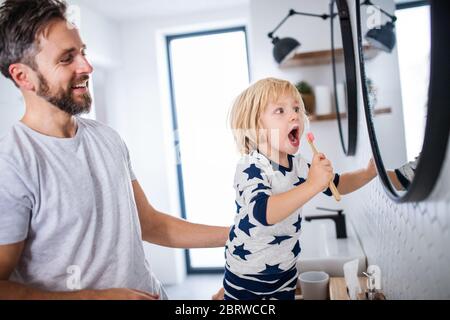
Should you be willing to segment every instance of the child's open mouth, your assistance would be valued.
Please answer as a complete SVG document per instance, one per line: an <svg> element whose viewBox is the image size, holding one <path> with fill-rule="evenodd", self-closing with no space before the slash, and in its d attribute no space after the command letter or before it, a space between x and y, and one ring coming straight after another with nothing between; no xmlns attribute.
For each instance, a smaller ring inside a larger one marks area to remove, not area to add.
<svg viewBox="0 0 450 320"><path fill-rule="evenodd" d="M293 147L298 147L300 142L299 135L299 128L300 127L296 126L289 132L288 137L288 138L290 142Z"/></svg>

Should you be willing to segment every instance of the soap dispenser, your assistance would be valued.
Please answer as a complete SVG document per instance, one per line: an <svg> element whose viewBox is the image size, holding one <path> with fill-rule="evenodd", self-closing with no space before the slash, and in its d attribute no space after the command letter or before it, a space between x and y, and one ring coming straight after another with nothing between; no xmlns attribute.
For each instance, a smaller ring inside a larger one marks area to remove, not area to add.
<svg viewBox="0 0 450 320"><path fill-rule="evenodd" d="M384 295L381 291L381 271L379 267L375 265L370 265L367 270L367 272L363 272L363 273L367 278L367 283L366 298L369 300L385 300L385 296Z"/></svg>

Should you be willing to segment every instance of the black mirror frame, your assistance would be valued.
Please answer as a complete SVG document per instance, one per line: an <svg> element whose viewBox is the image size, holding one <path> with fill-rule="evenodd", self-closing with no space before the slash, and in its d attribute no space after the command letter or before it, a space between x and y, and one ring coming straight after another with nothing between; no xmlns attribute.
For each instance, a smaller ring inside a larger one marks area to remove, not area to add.
<svg viewBox="0 0 450 320"><path fill-rule="evenodd" d="M360 0L355 0L359 61L362 90L366 120L372 150L379 176L388 195L392 200L398 203L411 202L416 202L424 200L430 195L439 177L446 154L450 131L450 91L448 87L450 80L450 65L448 61L450 54L450 47L446 30L450 30L450 2L446 1L430 0L431 45L430 58L430 82L428 92L428 105L425 134L422 150L415 173L415 177L405 194L400 196L393 188L387 175L379 149L370 108L366 80L362 42Z"/></svg>
<svg viewBox="0 0 450 320"><path fill-rule="evenodd" d="M348 156L352 156L356 153L358 121L356 68L355 53L353 41L353 36L347 0L331 0L330 5L331 44L332 58L333 84L335 108L339 131L341 144L344 154ZM336 3L337 7L342 39L344 58L346 78L347 117L348 135L348 141L344 141L343 124L340 115L339 105L337 96L336 65L334 38L334 28L333 24L334 18L334 3Z"/></svg>

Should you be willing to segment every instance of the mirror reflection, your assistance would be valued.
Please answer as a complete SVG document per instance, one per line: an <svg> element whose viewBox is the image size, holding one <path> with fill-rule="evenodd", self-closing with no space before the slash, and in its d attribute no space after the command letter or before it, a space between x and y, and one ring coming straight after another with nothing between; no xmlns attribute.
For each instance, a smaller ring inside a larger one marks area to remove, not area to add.
<svg viewBox="0 0 450 320"><path fill-rule="evenodd" d="M333 78L334 100L337 116L342 148L345 154L354 154L354 147L349 148L349 119L347 111L348 107L346 76L346 67L343 52L343 43L340 19L337 15L339 11L337 1L331 1L330 6L330 16L334 18L331 19L331 41L333 64Z"/></svg>
<svg viewBox="0 0 450 320"><path fill-rule="evenodd" d="M369 102L378 146L383 163L394 189L401 195L407 190L414 176L415 169L421 152L424 137L428 95L430 62L430 19L429 6L422 4L397 10L392 0L361 1L361 27L363 38L363 45L371 54L364 54L364 62Z"/></svg>

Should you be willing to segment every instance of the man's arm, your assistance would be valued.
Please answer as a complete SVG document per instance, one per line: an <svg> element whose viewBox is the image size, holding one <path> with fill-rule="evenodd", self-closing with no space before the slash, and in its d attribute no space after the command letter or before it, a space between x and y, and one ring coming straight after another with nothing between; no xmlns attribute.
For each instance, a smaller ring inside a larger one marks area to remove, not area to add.
<svg viewBox="0 0 450 320"><path fill-rule="evenodd" d="M230 228L228 227L211 226L200 224L191 223L183 219L177 218L155 210L148 201L144 193L137 180L133 180L132 183L142 231L142 237L145 241L159 245L176 248L201 248L220 247L224 246L228 236Z"/></svg>
<svg viewBox="0 0 450 320"><path fill-rule="evenodd" d="M45 292L34 288L17 283L8 280L19 260L24 246L24 241L18 243L5 245L0 245L0 299L41 299L64 298L63 296L56 293ZM76 295L80 298L83 298L82 294L78 293L71 295Z"/></svg>
<svg viewBox="0 0 450 320"><path fill-rule="evenodd" d="M14 282L8 280L19 260L24 246L24 241L18 243L5 245L0 245L0 300L35 300L39 299L50 300L59 299L59 300L82 299L104 299L108 300L117 299L138 299L147 300L158 299L158 296L136 290L126 289L87 290L83 290L70 292L52 292L40 290L21 284Z"/></svg>

